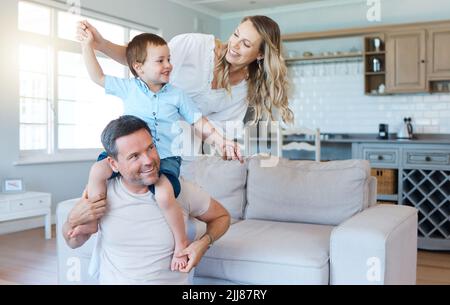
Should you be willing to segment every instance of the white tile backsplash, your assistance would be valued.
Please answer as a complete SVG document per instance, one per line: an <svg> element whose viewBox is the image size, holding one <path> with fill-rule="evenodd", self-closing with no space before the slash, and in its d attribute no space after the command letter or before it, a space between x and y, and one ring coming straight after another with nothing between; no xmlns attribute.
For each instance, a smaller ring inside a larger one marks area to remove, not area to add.
<svg viewBox="0 0 450 305"><path fill-rule="evenodd" d="M396 133L403 122L403 117L412 117L415 133L450 133L450 94L406 94L375 97L364 95L364 86L363 63L359 61L346 61L344 62L314 63L315 64L302 63L289 66L289 71L293 86L292 95L290 103L295 115L295 125L321 129L321 132L330 133L378 133L378 124L382 123L389 124L389 133Z"/></svg>

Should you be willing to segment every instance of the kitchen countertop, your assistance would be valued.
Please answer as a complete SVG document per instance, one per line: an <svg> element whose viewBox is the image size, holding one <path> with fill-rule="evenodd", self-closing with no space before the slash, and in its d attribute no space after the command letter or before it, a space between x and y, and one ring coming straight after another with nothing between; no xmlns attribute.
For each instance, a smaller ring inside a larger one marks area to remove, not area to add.
<svg viewBox="0 0 450 305"><path fill-rule="evenodd" d="M404 144L450 144L450 134L416 134L413 139L398 139L395 134L390 134L388 139L378 139L376 134L367 134L345 133L327 133L325 134L321 134L321 142L338 143L355 143L359 142L370 143L381 143ZM303 135L290 135L284 137L284 141L288 142L293 141L312 141L312 137L306 137Z"/></svg>

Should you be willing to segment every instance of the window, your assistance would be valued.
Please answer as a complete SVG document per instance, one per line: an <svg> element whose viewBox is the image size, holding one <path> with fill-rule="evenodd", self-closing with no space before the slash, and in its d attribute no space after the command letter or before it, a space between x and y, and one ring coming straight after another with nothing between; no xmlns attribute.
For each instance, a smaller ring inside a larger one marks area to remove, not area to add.
<svg viewBox="0 0 450 305"><path fill-rule="evenodd" d="M97 27L106 39L119 44L124 44L131 38L144 31L158 33L155 29L150 29L105 16L92 13L88 16L77 16L69 13L62 7L50 7L25 1L18 1L18 27L20 34L19 58L20 96L20 144L21 156L62 156L81 152L92 153L92 159L96 157L94 150L101 148L100 135L104 127L112 119L122 114L122 104L119 98L106 95L103 88L90 81L82 60L79 43L75 39L75 23L84 18ZM129 73L127 68L98 53L99 62L106 74L121 77L128 77Z"/></svg>

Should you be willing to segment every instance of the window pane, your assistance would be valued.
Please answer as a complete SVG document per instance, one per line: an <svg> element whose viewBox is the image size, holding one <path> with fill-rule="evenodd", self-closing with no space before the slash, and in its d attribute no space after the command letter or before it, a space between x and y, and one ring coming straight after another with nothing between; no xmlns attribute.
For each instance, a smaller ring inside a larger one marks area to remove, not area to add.
<svg viewBox="0 0 450 305"><path fill-rule="evenodd" d="M46 149L47 143L47 125L30 125L20 124L20 150L41 150Z"/></svg>
<svg viewBox="0 0 450 305"><path fill-rule="evenodd" d="M75 76L87 76L86 70L82 61L81 54L79 53L64 52L60 51L58 54L58 75Z"/></svg>
<svg viewBox="0 0 450 305"><path fill-rule="evenodd" d="M124 77L124 73L129 69L127 67L120 64L109 58L102 57L98 57L98 60L103 70L105 75L109 75L119 77Z"/></svg>
<svg viewBox="0 0 450 305"><path fill-rule="evenodd" d="M79 149L100 148L102 147L100 137L100 133L98 133L98 126L82 125L60 125L58 129L58 137L59 149Z"/></svg>
<svg viewBox="0 0 450 305"><path fill-rule="evenodd" d="M39 47L24 45L20 45L19 50L19 68L21 71L36 72L46 74L48 73L48 49Z"/></svg>
<svg viewBox="0 0 450 305"><path fill-rule="evenodd" d="M131 29L130 32L130 41L136 36L140 34L144 33L144 32L137 30Z"/></svg>
<svg viewBox="0 0 450 305"><path fill-rule="evenodd" d="M66 76L75 76L82 77L88 79L89 77L88 73L83 61L80 53L75 53L59 51L58 54L58 74ZM111 59L99 56L97 58L102 69L105 75L110 75L119 77L123 77L124 73L127 69L126 67L118 63Z"/></svg>
<svg viewBox="0 0 450 305"><path fill-rule="evenodd" d="M123 111L122 103L119 98L112 96L106 95L103 88L99 86L89 79L80 54L65 52L59 52L58 57L58 97L58 149L74 149L97 148L101 148L100 136L103 129L109 121L119 116ZM108 58L99 57L99 62L103 69L105 74L122 77L126 69L121 65Z"/></svg>
<svg viewBox="0 0 450 305"><path fill-rule="evenodd" d="M47 124L47 100L26 98L20 98L20 123L34 123Z"/></svg>
<svg viewBox="0 0 450 305"><path fill-rule="evenodd" d="M108 96L104 96L103 100L97 102L63 101L59 101L58 105L59 125L58 137L59 149L95 148L101 148L100 136L103 129L111 120L116 118L123 113L123 107L119 98Z"/></svg>
<svg viewBox="0 0 450 305"><path fill-rule="evenodd" d="M96 27L103 37L115 43L120 44L124 44L124 37L125 29L121 26L97 20L60 11L58 14L58 27L57 31L60 38L76 41L76 23L81 20L87 20L95 27Z"/></svg>
<svg viewBox="0 0 450 305"><path fill-rule="evenodd" d="M61 76L59 77L58 78L58 98L61 99L70 100L74 101L77 100L80 86L79 87L78 80L79 78L75 77L71 77Z"/></svg>
<svg viewBox="0 0 450 305"><path fill-rule="evenodd" d="M48 93L47 74L20 71L20 97L31 97L42 98L47 99Z"/></svg>
<svg viewBox="0 0 450 305"><path fill-rule="evenodd" d="M18 26L19 30L31 32L40 34L45 35L49 35L50 31L50 9L45 7L33 4L26 2L19 2L18 7Z"/></svg>

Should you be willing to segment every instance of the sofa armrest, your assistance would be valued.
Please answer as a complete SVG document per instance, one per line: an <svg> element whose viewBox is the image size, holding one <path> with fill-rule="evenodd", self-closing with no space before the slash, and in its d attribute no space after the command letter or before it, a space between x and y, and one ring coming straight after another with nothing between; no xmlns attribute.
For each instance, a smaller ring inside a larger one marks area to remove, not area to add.
<svg viewBox="0 0 450 305"><path fill-rule="evenodd" d="M67 245L62 233L62 228L67 219L68 216L73 207L79 199L73 199L58 203L57 208L56 217L57 229L56 227L57 247L58 275L58 284L63 284L67 285L72 284L96 284L98 281L89 276L88 269L95 240L94 235L82 246L76 249L72 249Z"/></svg>
<svg viewBox="0 0 450 305"><path fill-rule="evenodd" d="M369 177L369 207L375 205L377 202L377 180L374 176L370 176L372 177Z"/></svg>
<svg viewBox="0 0 450 305"><path fill-rule="evenodd" d="M375 205L354 216L335 228L331 234L330 247L330 284L416 284L417 247L417 210L411 207L392 205Z"/></svg>

